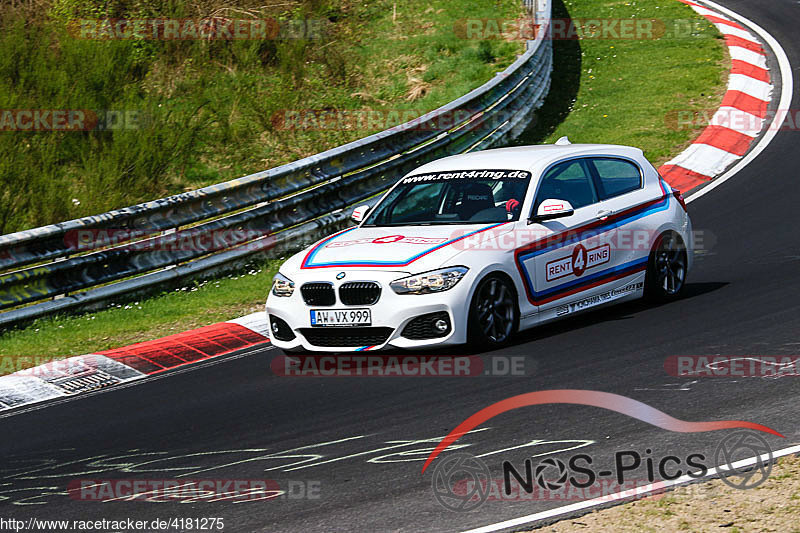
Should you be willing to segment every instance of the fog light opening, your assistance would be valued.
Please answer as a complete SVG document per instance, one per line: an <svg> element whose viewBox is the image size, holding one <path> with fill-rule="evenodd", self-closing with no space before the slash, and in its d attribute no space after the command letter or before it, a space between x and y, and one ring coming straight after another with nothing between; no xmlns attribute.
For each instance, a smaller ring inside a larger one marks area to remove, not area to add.
<svg viewBox="0 0 800 533"><path fill-rule="evenodd" d="M296 336L287 322L277 316L269 315L269 322L272 336L276 339L282 341L289 341L294 340Z"/></svg>
<svg viewBox="0 0 800 533"><path fill-rule="evenodd" d="M401 334L404 337L413 340L423 340L441 338L446 336L452 331L452 327L448 313L444 311L429 313L418 316L412 319L404 328Z"/></svg>

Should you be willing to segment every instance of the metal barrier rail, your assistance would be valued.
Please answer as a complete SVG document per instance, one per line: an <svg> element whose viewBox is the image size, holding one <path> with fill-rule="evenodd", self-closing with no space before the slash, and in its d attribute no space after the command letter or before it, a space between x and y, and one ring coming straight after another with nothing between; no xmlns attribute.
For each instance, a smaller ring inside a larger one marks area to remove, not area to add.
<svg viewBox="0 0 800 533"><path fill-rule="evenodd" d="M0 309L16 308L0 314L0 328L79 306L86 307L126 294L143 292L170 281L237 267L257 256L288 252L346 225L348 219L340 210L365 200L388 188L398 177L431 160L448 155L488 148L511 140L526 126L548 92L552 67L552 44L542 31L515 62L484 85L416 120L289 164L224 183L98 215L0 236L0 270L10 271L0 276ZM548 27L551 0L538 0L543 27ZM465 120L447 129L441 128L441 121L460 116ZM197 246L198 238L212 236L208 246ZM189 239L196 244L183 250L179 244ZM56 298L24 307L16 306ZM80 294L68 293L96 287ZM216 237L226 231L224 240Z"/></svg>

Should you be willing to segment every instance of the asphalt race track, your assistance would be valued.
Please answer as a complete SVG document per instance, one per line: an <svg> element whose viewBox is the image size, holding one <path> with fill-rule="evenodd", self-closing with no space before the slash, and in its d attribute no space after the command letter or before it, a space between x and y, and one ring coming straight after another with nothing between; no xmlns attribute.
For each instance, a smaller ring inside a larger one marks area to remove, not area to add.
<svg viewBox="0 0 800 533"><path fill-rule="evenodd" d="M2 466L0 500L4 516L20 519L120 519L223 518L226 531L460 531L563 505L563 501L487 502L475 512L449 512L435 500L431 487L432 468L421 474L422 463L438 441L465 418L493 403L521 393L550 389L584 389L611 392L637 399L680 419L690 421L743 420L765 424L787 437L764 436L774 450L800 443L800 382L795 378L674 378L663 370L666 357L678 355L800 355L800 186L798 182L800 132L783 130L752 164L721 186L689 205L694 225L713 246L699 254L684 299L655 308L638 302L587 314L520 335L515 344L501 352L480 356L523 356L535 371L529 376L452 378L292 378L273 375L269 362L282 353L271 348L232 355L212 364L0 419ZM652 456L712 454L724 431L687 434L670 432L615 412L574 405L546 405L519 409L500 415L458 441L464 451L483 456L494 477L501 477L503 459L521 467L525 457L578 447L598 464L612 465L615 451L652 449ZM192 501L188 495L184 503L75 501L64 492L71 481L131 479L269 479L293 490L293 497L236 503ZM800 44L795 37L800 18L797 2L727 0L722 4L760 24L782 44L793 65L800 65ZM555 455L567 459L575 450ZM800 109L796 94L791 109Z"/></svg>

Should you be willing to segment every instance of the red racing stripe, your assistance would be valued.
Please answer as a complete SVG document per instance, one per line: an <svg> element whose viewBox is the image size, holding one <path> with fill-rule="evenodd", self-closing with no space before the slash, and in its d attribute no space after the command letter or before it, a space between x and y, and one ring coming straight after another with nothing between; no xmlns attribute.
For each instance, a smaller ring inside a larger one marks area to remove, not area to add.
<svg viewBox="0 0 800 533"><path fill-rule="evenodd" d="M193 362L217 356L260 343L268 342L267 338L245 327L235 323L219 323L162 338L97 353L115 360L146 374L154 374Z"/></svg>
<svg viewBox="0 0 800 533"><path fill-rule="evenodd" d="M762 68L747 62L733 59L732 62L731 74L741 74L758 80L766 83L770 83L770 75L768 70Z"/></svg>
<svg viewBox="0 0 800 533"><path fill-rule="evenodd" d="M704 129L702 133L695 142L695 144L704 144L718 148L727 152L741 156L745 155L749 147L753 140L753 138L737 131L723 126L711 125Z"/></svg>
<svg viewBox="0 0 800 533"><path fill-rule="evenodd" d="M767 118L767 112L768 102L758 99L740 91L728 90L724 96L720 107L733 107L762 118Z"/></svg>
<svg viewBox="0 0 800 533"><path fill-rule="evenodd" d="M686 169L677 165L663 165L658 170L659 174L669 183L671 187L680 191L685 194L692 189L707 182L711 181L711 177Z"/></svg>

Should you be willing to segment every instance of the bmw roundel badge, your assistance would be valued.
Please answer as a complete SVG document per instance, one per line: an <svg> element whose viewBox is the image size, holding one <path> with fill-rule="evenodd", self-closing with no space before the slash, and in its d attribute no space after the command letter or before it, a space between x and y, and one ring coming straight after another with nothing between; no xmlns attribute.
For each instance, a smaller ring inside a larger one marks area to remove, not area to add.
<svg viewBox="0 0 800 533"><path fill-rule="evenodd" d="M339 280L343 279L345 276L345 272L341 272L336 275L336 279Z"/></svg>

